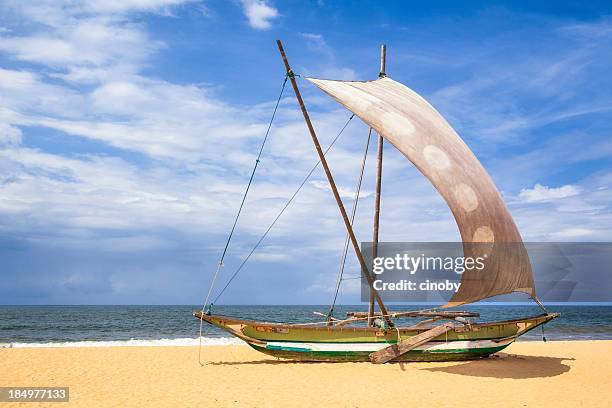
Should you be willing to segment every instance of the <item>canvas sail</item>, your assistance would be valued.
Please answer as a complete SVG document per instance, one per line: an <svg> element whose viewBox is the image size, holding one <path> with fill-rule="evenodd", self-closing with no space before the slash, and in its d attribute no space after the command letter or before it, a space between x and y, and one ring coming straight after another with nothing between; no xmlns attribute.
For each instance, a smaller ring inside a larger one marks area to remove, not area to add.
<svg viewBox="0 0 612 408"><path fill-rule="evenodd" d="M462 238L464 257L486 256L485 268L481 270L471 269L463 274L460 288L444 307L450 307L478 301L493 296L519 291L535 297L535 292L531 267L528 255L516 226L491 178L473 153L442 116L426 101L414 91L387 77L375 81L359 82L338 81L306 78L359 117L392 144L428 178L447 203L456 221Z"/></svg>

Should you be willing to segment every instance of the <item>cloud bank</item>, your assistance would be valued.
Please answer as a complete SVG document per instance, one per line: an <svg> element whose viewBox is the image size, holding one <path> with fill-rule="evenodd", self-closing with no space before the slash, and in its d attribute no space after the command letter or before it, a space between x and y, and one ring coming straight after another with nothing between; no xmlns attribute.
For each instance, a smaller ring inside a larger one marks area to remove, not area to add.
<svg viewBox="0 0 612 408"><path fill-rule="evenodd" d="M97 1L84 3L69 1L4 2L0 47L0 226L2 255L0 297L10 302L177 303L198 302L214 268L252 167L274 103L272 97L246 103L224 96L214 68L202 74L202 81L189 81L151 68L163 64L180 41L155 27L170 19L186 19L197 2L174 0ZM405 43L406 30L395 26L385 34L399 33L390 51L395 78L414 87L436 106L480 157L502 191L525 240L610 240L612 175L609 168L612 148L606 123L612 104L601 66L612 37L609 20L567 24L547 21L544 28L515 29L514 36L541 38L551 52L532 52L502 32L481 46L460 43L451 48L445 39ZM230 294L229 302L269 302L273 288L296 288L298 294L277 301L326 302L308 289L333 286L335 269L344 241L343 226L323 175L317 171L274 230ZM283 99L224 270L228 275L251 248L316 161L316 155L289 89ZM384 240L452 241L460 238L449 210L424 177L388 145L385 154L381 233ZM351 60L332 30L323 24L290 38L312 58L298 64L300 73L343 79L366 79L369 71ZM353 197L367 129L355 119L330 154L329 160L347 207ZM244 42L273 31L282 13L267 1L245 1L231 5L250 24L239 33ZM333 102L304 89L322 144L328 144L350 115ZM355 227L360 238L370 240L374 169L371 151ZM360 62L379 46L360 47L365 38L355 35L350 52ZM259 80L248 85L254 95L261 91Z"/></svg>

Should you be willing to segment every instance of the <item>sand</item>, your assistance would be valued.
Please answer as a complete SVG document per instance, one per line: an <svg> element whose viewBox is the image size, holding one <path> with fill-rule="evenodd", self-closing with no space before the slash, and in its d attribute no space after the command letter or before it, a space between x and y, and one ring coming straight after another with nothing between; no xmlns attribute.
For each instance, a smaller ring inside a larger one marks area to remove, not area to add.
<svg viewBox="0 0 612 408"><path fill-rule="evenodd" d="M0 386L70 386L70 402L39 404L54 407L357 407L447 407L548 407L608 407L612 406L612 341L517 342L491 359L467 362L441 363L407 363L376 366L368 363L295 363L278 360L259 353L246 346L208 346L203 349L203 358L210 363L202 366L197 361L197 347L140 347L0 349ZM26 402L26 408L38 405Z"/></svg>

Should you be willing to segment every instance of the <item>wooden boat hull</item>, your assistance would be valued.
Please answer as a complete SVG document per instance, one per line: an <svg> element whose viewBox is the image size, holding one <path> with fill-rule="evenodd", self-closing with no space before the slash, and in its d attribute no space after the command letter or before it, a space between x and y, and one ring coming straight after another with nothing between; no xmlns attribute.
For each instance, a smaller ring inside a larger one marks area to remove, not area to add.
<svg viewBox="0 0 612 408"><path fill-rule="evenodd" d="M256 350L275 357L303 361L369 361L369 355L373 352L388 346L388 343L346 343L334 344L334 348L322 347L317 343L279 344L269 343L265 346L248 343ZM442 343L431 342L408 352L392 361L447 361L470 360L486 357L507 347L515 339L510 339L499 343L485 341Z"/></svg>
<svg viewBox="0 0 612 408"><path fill-rule="evenodd" d="M347 326L320 326L293 324L282 324L238 319L225 316L204 314L195 311L195 316L240 338L256 350L275 357L301 361L369 361L369 354L428 330L432 326L401 327L384 330L369 327ZM453 330L434 338L392 361L451 361L483 358L502 350L523 334L557 317L559 314L545 314L522 319L466 325L458 324Z"/></svg>

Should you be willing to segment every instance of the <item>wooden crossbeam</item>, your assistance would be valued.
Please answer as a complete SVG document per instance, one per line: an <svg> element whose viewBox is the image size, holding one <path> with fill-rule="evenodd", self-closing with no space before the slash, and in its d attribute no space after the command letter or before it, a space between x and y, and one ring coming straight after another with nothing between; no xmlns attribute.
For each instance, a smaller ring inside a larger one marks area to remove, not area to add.
<svg viewBox="0 0 612 408"><path fill-rule="evenodd" d="M432 339L453 329L454 325L451 323L445 323L445 324L438 326L417 335L413 336L406 340L372 353L369 356L371 362L377 364L385 363L394 359L427 342Z"/></svg>
<svg viewBox="0 0 612 408"><path fill-rule="evenodd" d="M465 317L478 317L481 315L479 313L463 311L445 311L441 312L427 311L402 311L394 312L388 311L389 315L394 318L399 317L442 317L446 318ZM347 317L362 318L368 317L368 312L346 312ZM381 316L380 312L374 314L374 316Z"/></svg>

